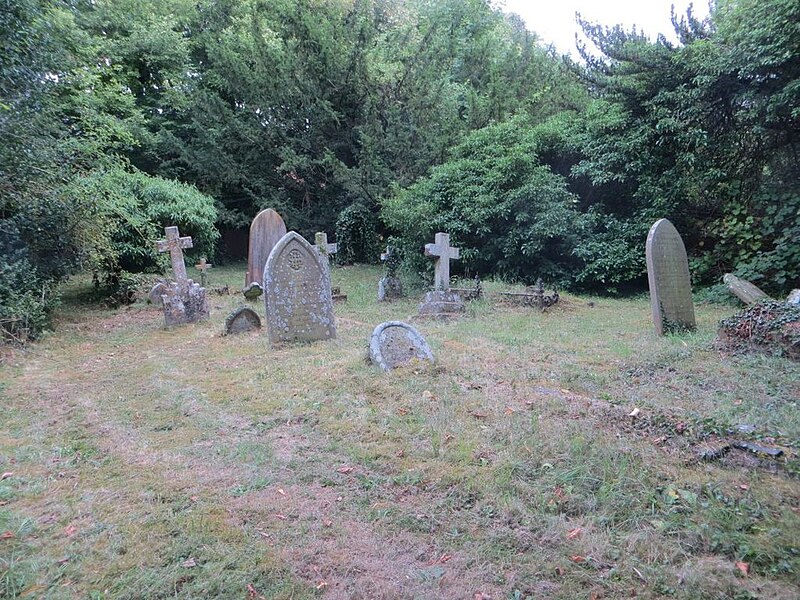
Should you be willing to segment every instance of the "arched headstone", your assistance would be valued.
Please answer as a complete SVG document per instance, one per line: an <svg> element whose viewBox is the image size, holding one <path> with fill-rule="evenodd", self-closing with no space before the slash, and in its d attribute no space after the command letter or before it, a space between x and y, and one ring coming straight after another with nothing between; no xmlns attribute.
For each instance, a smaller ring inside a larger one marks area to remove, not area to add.
<svg viewBox="0 0 800 600"><path fill-rule="evenodd" d="M232 312L226 319L224 329L225 335L236 334L257 330L261 328L261 321L257 313L252 309L248 307L240 307Z"/></svg>
<svg viewBox="0 0 800 600"><path fill-rule="evenodd" d="M302 236L293 231L283 236L273 249L265 265L263 279L268 334L271 343L322 340L336 337L336 332L329 274L321 256Z"/></svg>
<svg viewBox="0 0 800 600"><path fill-rule="evenodd" d="M255 282L263 286L263 270L271 251L278 242L288 231L282 218L275 210L268 208L258 213L251 223L249 235L248 267L245 285L246 287Z"/></svg>
<svg viewBox="0 0 800 600"><path fill-rule="evenodd" d="M412 326L399 321L389 321L378 325L373 332L370 340L369 349L371 361L379 366L382 370L387 371L408 363L413 360L426 360L433 363L434 359L431 350L423 336Z"/></svg>
<svg viewBox="0 0 800 600"><path fill-rule="evenodd" d="M650 229L646 244L646 258L652 313L656 331L660 336L669 333L695 329L696 325L691 293L691 284L686 251L681 236L669 220L660 218Z"/></svg>

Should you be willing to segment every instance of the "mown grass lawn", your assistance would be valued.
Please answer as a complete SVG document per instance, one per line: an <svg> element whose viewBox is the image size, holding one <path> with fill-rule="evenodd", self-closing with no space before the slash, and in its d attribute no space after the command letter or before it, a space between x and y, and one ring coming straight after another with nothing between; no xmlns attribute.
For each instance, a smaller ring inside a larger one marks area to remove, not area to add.
<svg viewBox="0 0 800 600"><path fill-rule="evenodd" d="M729 307L699 305L697 333L658 339L653 333L647 298L620 300L567 296L549 313L500 304L490 294L507 286L488 282L489 300L471 304L467 316L454 324L411 320L430 342L438 361L434 367L418 365L384 374L364 362L368 337L378 322L413 317L417 299L381 306L374 300L379 269L371 267L335 268L333 278L350 299L336 306L337 340L272 350L264 334L221 337L224 317L244 301L241 295L211 296L212 316L208 322L165 331L160 311L142 304L114 311L67 301L55 333L24 351L7 352L0 376L0 567L0 597L63 598L686 598L800 598L800 488L796 450L800 442L800 367L782 358L722 355L712 346L718 320L733 313ZM777 461L726 447L732 438L784 448ZM245 268L211 269L209 285L242 286Z"/></svg>

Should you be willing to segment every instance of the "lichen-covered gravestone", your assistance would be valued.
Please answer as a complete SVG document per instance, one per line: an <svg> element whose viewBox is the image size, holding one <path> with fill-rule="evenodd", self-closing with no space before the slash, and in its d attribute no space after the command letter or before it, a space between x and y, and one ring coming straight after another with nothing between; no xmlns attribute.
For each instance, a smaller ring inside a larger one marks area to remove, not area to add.
<svg viewBox="0 0 800 600"><path fill-rule="evenodd" d="M691 293L691 284L686 251L681 236L669 220L660 218L650 229L646 244L646 259L653 320L658 335L695 329L696 325Z"/></svg>
<svg viewBox="0 0 800 600"><path fill-rule="evenodd" d="M273 249L265 265L263 277L268 335L271 343L290 342L303 342L328 339L336 337L336 332L329 274L322 257L302 236L293 231L283 236Z"/></svg>
<svg viewBox="0 0 800 600"><path fill-rule="evenodd" d="M248 267L245 284L246 287L254 282L263 287L263 273L266 262L273 248L288 231L282 217L274 210L269 208L258 213L251 223L249 235Z"/></svg>
<svg viewBox="0 0 800 600"><path fill-rule="evenodd" d="M177 226L165 227L166 239L157 241L157 251L170 253L175 282L170 284L165 292L161 297L163 304L166 327L199 321L209 317L209 309L205 289L187 277L182 249L193 247L191 237L180 237Z"/></svg>
<svg viewBox="0 0 800 600"><path fill-rule="evenodd" d="M434 290L427 293L419 308L419 314L435 317L445 317L459 313L464 312L465 308L463 301L458 294L450 290L449 260L460 258L460 249L449 246L449 234L440 232L435 234L435 243L425 245L425 255L435 258L435 269Z"/></svg>
<svg viewBox="0 0 800 600"><path fill-rule="evenodd" d="M425 339L414 327L399 321L389 321L378 325L373 332L369 343L370 360L383 370L388 371L408 363L414 360L434 362L433 354Z"/></svg>
<svg viewBox="0 0 800 600"><path fill-rule="evenodd" d="M240 307L232 312L226 319L224 329L225 335L236 334L257 330L261 328L261 321L257 313L249 307Z"/></svg>

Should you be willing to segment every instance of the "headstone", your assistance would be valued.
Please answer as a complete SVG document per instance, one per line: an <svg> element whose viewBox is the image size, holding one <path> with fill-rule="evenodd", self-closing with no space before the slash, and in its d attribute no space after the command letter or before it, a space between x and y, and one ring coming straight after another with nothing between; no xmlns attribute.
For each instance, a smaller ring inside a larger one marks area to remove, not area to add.
<svg viewBox="0 0 800 600"><path fill-rule="evenodd" d="M206 271L210 269L213 266L209 263L207 263L206 258L202 257L198 264L195 265L195 268L201 272L201 286L206 288L206 284L207 276Z"/></svg>
<svg viewBox="0 0 800 600"><path fill-rule="evenodd" d="M460 258L460 249L449 246L449 234L440 232L435 234L435 243L431 244L426 244L424 250L426 256L435 257L435 266L434 289L436 291L450 289L450 275L449 260Z"/></svg>
<svg viewBox="0 0 800 600"><path fill-rule="evenodd" d="M248 300L253 301L258 299L263 293L263 288L259 283L254 281L242 290L244 297Z"/></svg>
<svg viewBox="0 0 800 600"><path fill-rule="evenodd" d="M209 317L209 308L205 288L196 283L187 277L182 249L193 247L191 237L180 237L177 226L165 227L166 239L157 242L157 248L159 252L170 252L175 282L169 285L161 297L163 304L166 327L199 321Z"/></svg>
<svg viewBox="0 0 800 600"><path fill-rule="evenodd" d="M334 243L328 243L327 238L327 234L323 232L317 232L315 235L315 245L321 256L325 257L326 261L330 261L330 255L338 253L338 244Z"/></svg>
<svg viewBox="0 0 800 600"><path fill-rule="evenodd" d="M415 360L434 362L433 354L424 337L413 327L405 323L397 321L389 321L378 325L373 332L369 343L370 360L383 370L388 371Z"/></svg>
<svg viewBox="0 0 800 600"><path fill-rule="evenodd" d="M465 311L464 302L458 294L450 290L449 260L460 258L460 249L449 246L449 234L438 232L435 236L435 244L425 244L425 255L436 258L435 269L434 290L427 293L419 308L419 314L441 318L445 318L451 315L456 315Z"/></svg>
<svg viewBox="0 0 800 600"><path fill-rule="evenodd" d="M276 244L288 232L282 217L274 210L269 208L258 213L251 223L249 235L248 267L245 285L246 287L255 282L263 287L262 279L264 267L271 251Z"/></svg>
<svg viewBox="0 0 800 600"><path fill-rule="evenodd" d="M646 258L652 313L657 335L695 329L696 325L691 293L691 284L686 251L681 236L669 220L660 218L650 229L646 244Z"/></svg>
<svg viewBox="0 0 800 600"><path fill-rule="evenodd" d="M323 232L317 232L315 235L315 246L320 255L323 257L325 266L328 270L330 279L330 255L338 253L338 244L327 242L327 234ZM341 293L341 289L338 287L332 287L331 292L332 298L334 302L343 302L347 300L347 295Z"/></svg>
<svg viewBox="0 0 800 600"><path fill-rule="evenodd" d="M257 313L252 309L248 307L240 307L232 312L226 319L224 329L225 335L236 334L257 330L261 328L261 321Z"/></svg>
<svg viewBox="0 0 800 600"><path fill-rule="evenodd" d="M167 283L163 281L158 281L153 287L149 293L148 296L150 303L158 306L162 306L162 295L168 292L169 287Z"/></svg>
<svg viewBox="0 0 800 600"><path fill-rule="evenodd" d="M183 255L182 249L194 247L191 237L180 237L177 226L171 226L165 228L166 239L157 241L157 248L160 253L166 252L170 253L171 260L174 278L179 288L186 287L188 280Z"/></svg>
<svg viewBox="0 0 800 600"><path fill-rule="evenodd" d="M312 341L334 338L336 333L329 273L322 256L302 237L293 231L283 236L273 249L265 265L263 278L268 334L271 343Z"/></svg>
<svg viewBox="0 0 800 600"><path fill-rule="evenodd" d="M793 289L788 296L786 302L790 305L796 306L800 306L800 289Z"/></svg>
<svg viewBox="0 0 800 600"><path fill-rule="evenodd" d="M751 282L740 278L730 273L726 273L723 277L723 281L731 293L747 304L753 304L761 300L770 298L767 294Z"/></svg>
<svg viewBox="0 0 800 600"><path fill-rule="evenodd" d="M386 267L386 274L379 280L378 287L378 302L384 302L402 298L403 292L402 281L396 276L396 272L399 265L400 259L399 254L395 248L387 247L385 252L381 254L381 259L384 263Z"/></svg>
<svg viewBox="0 0 800 600"><path fill-rule="evenodd" d="M165 319L165 323L167 327L200 321L209 317L209 308L205 289L191 280L187 280L186 286L182 289L176 284L172 284L166 293L162 295Z"/></svg>

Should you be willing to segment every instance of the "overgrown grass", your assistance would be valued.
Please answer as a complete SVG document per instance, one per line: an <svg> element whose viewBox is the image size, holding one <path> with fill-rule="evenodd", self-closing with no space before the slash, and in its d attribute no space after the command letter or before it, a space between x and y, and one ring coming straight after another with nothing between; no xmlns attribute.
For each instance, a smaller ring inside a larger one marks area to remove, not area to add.
<svg viewBox="0 0 800 600"><path fill-rule="evenodd" d="M472 598L477 591L495 598L800 598L800 488L791 465L800 434L798 365L776 357L722 357L711 347L717 323L731 308L699 305L697 333L661 338L654 336L647 299L615 300L569 296L547 314L498 303L492 294L508 286L487 281L488 300L471 304L466 317L452 324L415 320L417 299L379 305L376 301L377 267L334 268L333 279L350 298L337 306L337 340L271 349L264 334L221 337L223 319L244 298L211 295L211 321L165 331L161 312L144 304L113 311L78 303L81 281L75 282L55 334L7 360L0 377L4 424L0 432L0 472L12 472L0 485L0 552L0 597L85 598L247 597L284 598ZM432 345L438 363L383 374L364 362L369 333L380 321L411 318ZM697 460L698 446L726 444L729 428L740 438L784 445L783 464L731 450L720 460ZM208 286L242 287L243 265L210 270Z"/></svg>

